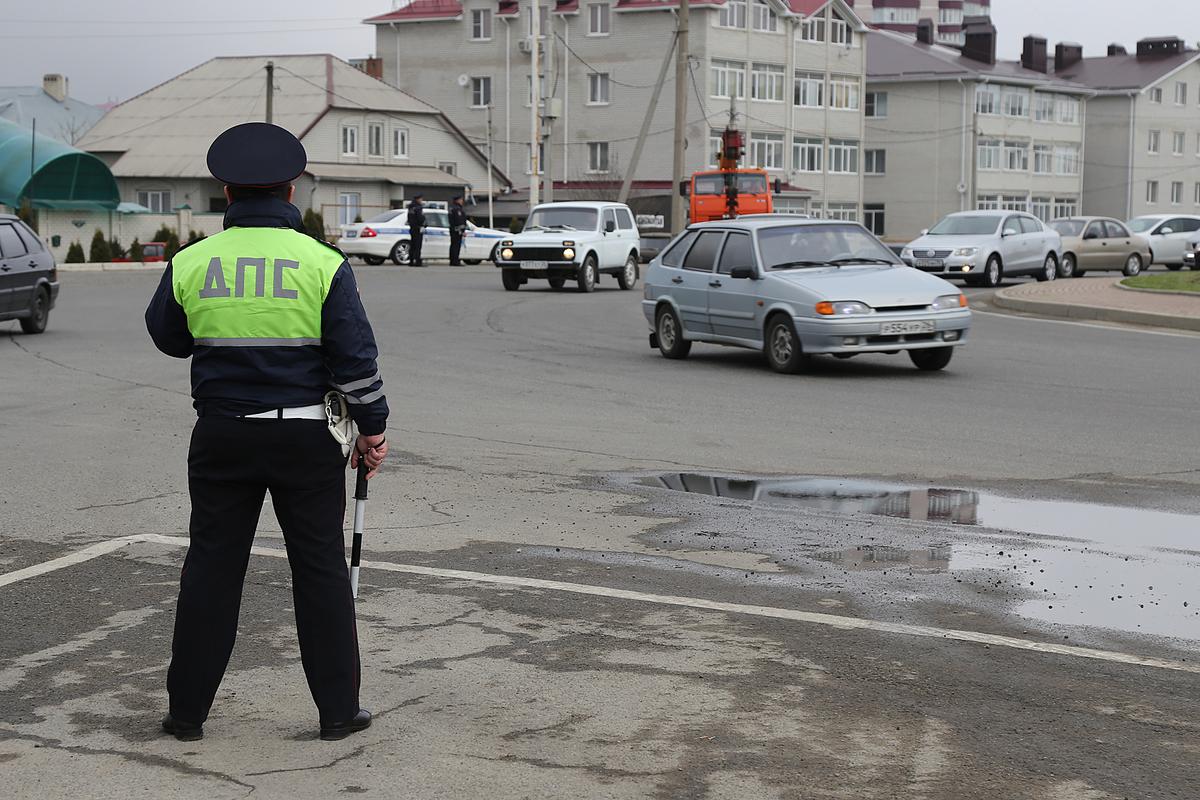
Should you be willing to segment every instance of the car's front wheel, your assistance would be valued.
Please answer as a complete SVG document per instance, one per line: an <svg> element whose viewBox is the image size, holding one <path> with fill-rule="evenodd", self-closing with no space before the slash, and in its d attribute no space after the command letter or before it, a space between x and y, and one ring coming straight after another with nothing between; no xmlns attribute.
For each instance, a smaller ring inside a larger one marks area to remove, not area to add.
<svg viewBox="0 0 1200 800"><path fill-rule="evenodd" d="M1134 253L1127 258L1122 271L1125 276L1131 277L1140 274L1142 270L1142 260L1140 254Z"/></svg>
<svg viewBox="0 0 1200 800"><path fill-rule="evenodd" d="M999 286L1003 279L1003 267L998 256L992 254L987 261L984 272L982 276L982 285L992 288Z"/></svg>
<svg viewBox="0 0 1200 800"><path fill-rule="evenodd" d="M950 363L954 351L954 347L940 347L938 348L918 349L909 351L909 356L913 364L922 371L935 371L943 369Z"/></svg>
<svg viewBox="0 0 1200 800"><path fill-rule="evenodd" d="M1071 278L1076 276L1076 257L1072 254L1068 253L1064 255L1059 267L1058 276L1061 278Z"/></svg>
<svg viewBox="0 0 1200 800"><path fill-rule="evenodd" d="M44 332L47 326L50 307L50 298L48 290L44 288L39 288L36 293L30 309L30 316L20 319L20 325L23 332L27 334L39 334Z"/></svg>
<svg viewBox="0 0 1200 800"><path fill-rule="evenodd" d="M791 320L784 315L777 315L767 323L764 351L770 367L778 373L792 374L804 371L812 357L803 354L801 343Z"/></svg>
<svg viewBox="0 0 1200 800"><path fill-rule="evenodd" d="M1037 282L1042 282L1055 280L1058 275L1058 268L1055 257L1051 254L1047 254L1043 264L1043 269L1035 275Z"/></svg>
<svg viewBox="0 0 1200 800"><path fill-rule="evenodd" d="M390 253L390 258L396 266L400 266L409 263L410 243L406 241L400 241L394 245Z"/></svg>
<svg viewBox="0 0 1200 800"><path fill-rule="evenodd" d="M594 255L588 255L579 268L577 279L577 291L583 293L589 293L594 291L598 278L598 268L596 259Z"/></svg>
<svg viewBox="0 0 1200 800"><path fill-rule="evenodd" d="M622 270L618 275L618 281L619 287L623 290L629 290L635 287L638 279L638 265L636 257L631 253L627 258L626 262Z"/></svg>
<svg viewBox="0 0 1200 800"><path fill-rule="evenodd" d="M686 357L690 351L692 343L684 338L681 324L678 317L672 308L664 305L657 311L655 328L658 346L662 355L670 359L681 359Z"/></svg>
<svg viewBox="0 0 1200 800"><path fill-rule="evenodd" d="M364 255L361 258L365 264L373 266L381 265L385 261L385 257Z"/></svg>
<svg viewBox="0 0 1200 800"><path fill-rule="evenodd" d="M517 270L513 269L501 269L503 286L506 291L517 291L523 283L521 276Z"/></svg>

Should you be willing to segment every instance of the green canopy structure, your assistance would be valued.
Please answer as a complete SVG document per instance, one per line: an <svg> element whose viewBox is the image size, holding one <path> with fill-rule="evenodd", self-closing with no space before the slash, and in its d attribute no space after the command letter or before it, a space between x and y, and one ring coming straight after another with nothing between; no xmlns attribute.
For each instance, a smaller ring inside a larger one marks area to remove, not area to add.
<svg viewBox="0 0 1200 800"><path fill-rule="evenodd" d="M110 210L117 208L119 201L118 186L108 166L99 158L51 138L39 135L0 118L0 203L16 208L27 200L32 207L49 209Z"/></svg>

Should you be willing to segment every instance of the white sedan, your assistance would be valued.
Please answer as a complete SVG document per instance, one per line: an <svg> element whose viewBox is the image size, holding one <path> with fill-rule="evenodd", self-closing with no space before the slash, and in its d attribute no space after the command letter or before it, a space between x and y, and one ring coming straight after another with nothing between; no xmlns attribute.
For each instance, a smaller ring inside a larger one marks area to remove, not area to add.
<svg viewBox="0 0 1200 800"><path fill-rule="evenodd" d="M407 209L392 209L361 223L348 224L341 227L342 235L336 245L348 256L359 256L366 264L379 265L389 258L398 266L409 262L410 235L407 220ZM425 208L426 226L422 250L422 259L448 259L450 242L448 216L446 210ZM500 240L511 235L507 232L476 226L470 221L464 237L461 258L467 264L477 264L492 257L493 251Z"/></svg>

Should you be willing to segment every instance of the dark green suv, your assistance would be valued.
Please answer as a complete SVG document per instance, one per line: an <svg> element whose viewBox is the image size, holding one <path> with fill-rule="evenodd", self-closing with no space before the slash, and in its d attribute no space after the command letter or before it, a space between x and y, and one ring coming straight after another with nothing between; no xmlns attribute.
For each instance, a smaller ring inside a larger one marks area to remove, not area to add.
<svg viewBox="0 0 1200 800"><path fill-rule="evenodd" d="M23 332L31 334L42 333L46 328L49 312L55 305L59 290L55 259L36 234L15 215L0 214L0 321L18 318Z"/></svg>

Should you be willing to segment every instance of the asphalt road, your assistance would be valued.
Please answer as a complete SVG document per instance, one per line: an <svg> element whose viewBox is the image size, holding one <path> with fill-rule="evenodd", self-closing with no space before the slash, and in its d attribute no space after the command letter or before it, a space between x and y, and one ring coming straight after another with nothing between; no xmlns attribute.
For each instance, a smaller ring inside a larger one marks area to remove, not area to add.
<svg viewBox="0 0 1200 800"><path fill-rule="evenodd" d="M358 268L393 411L393 461L372 485L365 570L360 608L365 706L383 712L371 731L338 744L319 743L295 648L285 564L268 553L253 560L239 645L203 742L187 746L157 735L180 549L178 539L132 543L112 553L6 585L0 573L0 758L8 797L128 797L170 789L178 797L326 797L339 791L384 797L1035 798L1095 800L1194 796L1199 781L1200 673L1198 499L1196 338L979 313L971 340L944 373L918 373L902 355L822 361L810 375L776 376L756 353L699 345L688 360L671 363L649 349L636 293L605 281L593 296L537 289L505 294L490 269ZM155 353L140 320L157 275L68 273L47 334L32 338L1 322L0 359L0 572L9 574L120 536L186 533L185 450L191 422L186 364ZM720 498L666 488L682 472L695 487L715 476L826 476L822 492L739 489ZM940 519L933 496L957 498L957 525ZM263 514L259 545L281 546L271 513Z"/></svg>

